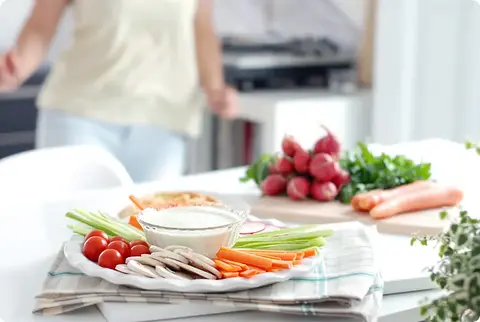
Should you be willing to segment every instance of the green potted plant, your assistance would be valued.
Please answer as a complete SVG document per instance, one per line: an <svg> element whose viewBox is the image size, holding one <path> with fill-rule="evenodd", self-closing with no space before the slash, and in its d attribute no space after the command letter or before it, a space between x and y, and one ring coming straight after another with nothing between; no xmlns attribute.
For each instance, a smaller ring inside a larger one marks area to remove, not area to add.
<svg viewBox="0 0 480 322"><path fill-rule="evenodd" d="M445 295L421 307L421 313L427 321L436 322L458 322L474 322L480 320L480 220L470 217L467 211L461 210L458 219L451 224L448 230L441 234L431 237L414 237L411 241L412 245L418 242L423 245L427 245L433 242L438 245L440 261L435 266L430 268L431 278L440 288L446 291ZM467 141L466 149L474 149L480 156L480 146ZM444 211L439 214L442 219L448 219L448 213Z"/></svg>

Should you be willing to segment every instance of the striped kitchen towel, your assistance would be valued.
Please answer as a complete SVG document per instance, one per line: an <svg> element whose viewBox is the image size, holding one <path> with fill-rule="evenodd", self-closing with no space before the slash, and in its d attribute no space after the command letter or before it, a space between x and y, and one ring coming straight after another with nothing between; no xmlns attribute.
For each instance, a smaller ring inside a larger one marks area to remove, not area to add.
<svg viewBox="0 0 480 322"><path fill-rule="evenodd" d="M335 232L327 241L327 246L323 249L324 261L308 274L285 282L246 291L209 294L151 291L142 290L112 284L101 279L84 275L69 265L61 250L47 277L41 294L36 297L35 314L59 314L91 305L107 302L142 303L202 303L216 305L227 305L245 309L295 314L325 316L342 316L354 318L358 321L372 322L376 321L382 297L383 282L380 274L375 250L376 230L354 222L329 225Z"/></svg>

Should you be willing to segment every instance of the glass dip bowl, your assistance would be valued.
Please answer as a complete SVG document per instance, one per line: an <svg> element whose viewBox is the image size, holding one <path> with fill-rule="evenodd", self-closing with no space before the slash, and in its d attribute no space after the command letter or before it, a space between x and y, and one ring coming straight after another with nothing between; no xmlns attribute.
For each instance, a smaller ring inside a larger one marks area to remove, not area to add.
<svg viewBox="0 0 480 322"><path fill-rule="evenodd" d="M235 210L224 205L211 204L213 205L180 206L163 209L159 209L148 208L139 213L138 220L146 235L147 240L150 244L163 248L174 245L178 245L187 247L210 258L214 258L221 246L232 247L238 238L240 230L248 215L248 212L243 210Z"/></svg>

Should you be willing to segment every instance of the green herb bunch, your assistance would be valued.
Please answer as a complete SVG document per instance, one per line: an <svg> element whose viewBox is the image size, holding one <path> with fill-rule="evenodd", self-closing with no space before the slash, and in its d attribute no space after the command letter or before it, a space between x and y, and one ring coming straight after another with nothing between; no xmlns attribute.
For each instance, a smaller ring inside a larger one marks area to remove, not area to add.
<svg viewBox="0 0 480 322"><path fill-rule="evenodd" d="M388 189L407 184L420 180L428 180L431 175L431 163L417 163L401 155L395 156L391 156L384 153L377 156L370 152L365 143L358 143L356 150L350 153L346 153L344 157L340 160L340 166L349 172L350 176L350 183L344 186L337 199L345 203L350 203L352 197L359 193L379 189Z"/></svg>
<svg viewBox="0 0 480 322"><path fill-rule="evenodd" d="M448 231L436 236L419 238L414 236L411 241L412 245L418 242L425 246L434 241L439 247L439 253L440 261L435 266L430 268L431 280L448 294L422 307L421 313L428 321L437 322L457 321L468 322L473 322L480 319L480 220L470 217L467 211L461 210L458 219L451 224ZM480 156L480 145L468 141L464 146L469 150L474 149ZM444 211L439 214L442 219L447 219L448 213Z"/></svg>
<svg viewBox="0 0 480 322"><path fill-rule="evenodd" d="M421 314L426 317L428 321L436 322L477 321L480 317L480 221L470 217L466 211L460 211L459 220L451 224L449 230L437 236L432 237L412 238L411 245L420 242L423 246L433 242L438 243L440 261L435 266L430 268L431 278L440 288L448 291L448 295L435 300L421 308ZM442 219L447 218L448 213L444 211L440 213Z"/></svg>

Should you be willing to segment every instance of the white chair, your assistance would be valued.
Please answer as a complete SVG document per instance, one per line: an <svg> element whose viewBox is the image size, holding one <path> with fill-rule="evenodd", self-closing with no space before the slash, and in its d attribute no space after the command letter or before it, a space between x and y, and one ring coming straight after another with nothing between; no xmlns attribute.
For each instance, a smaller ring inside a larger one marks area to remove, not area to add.
<svg viewBox="0 0 480 322"><path fill-rule="evenodd" d="M134 184L131 178L121 163L110 153L96 146L80 145L78 146L71 146L41 149L29 151L10 156L0 160L0 199L8 201L21 200L25 201L43 199L43 201L51 201L70 194L82 191L124 186Z"/></svg>

